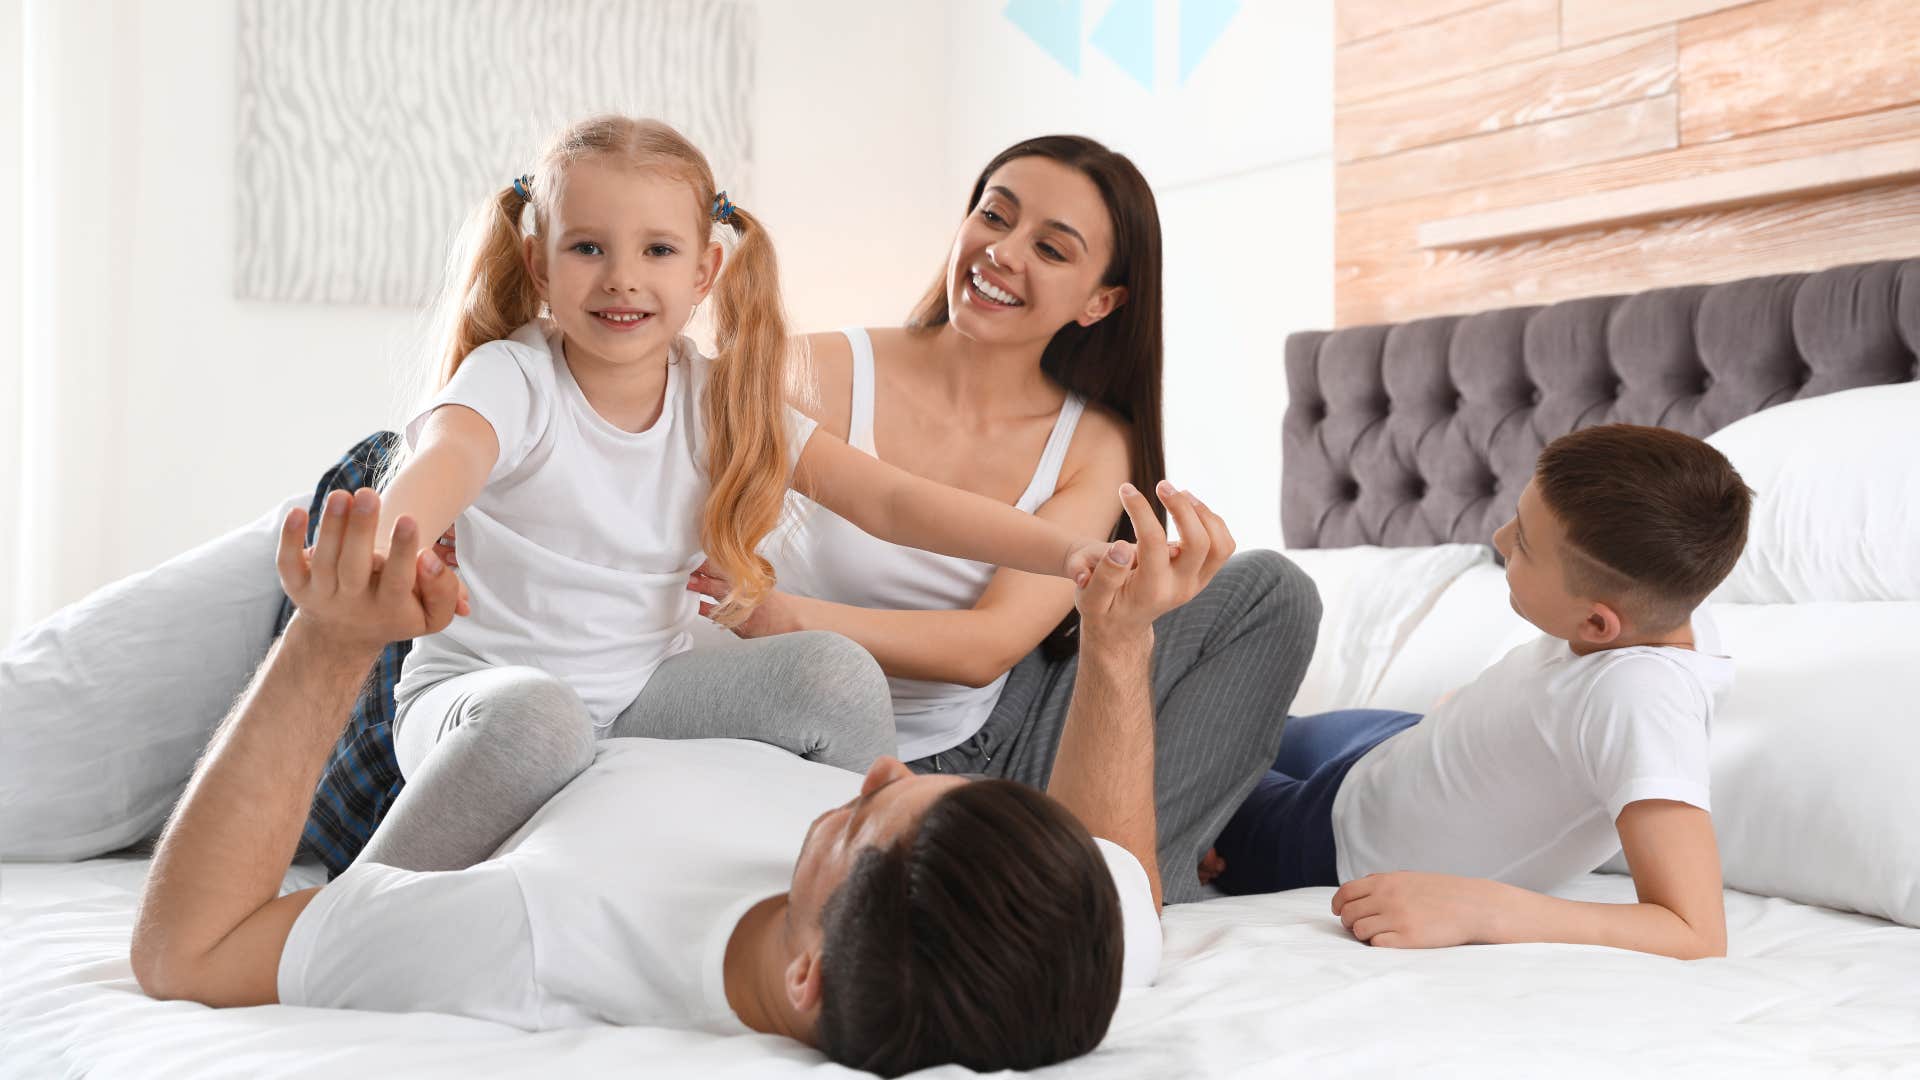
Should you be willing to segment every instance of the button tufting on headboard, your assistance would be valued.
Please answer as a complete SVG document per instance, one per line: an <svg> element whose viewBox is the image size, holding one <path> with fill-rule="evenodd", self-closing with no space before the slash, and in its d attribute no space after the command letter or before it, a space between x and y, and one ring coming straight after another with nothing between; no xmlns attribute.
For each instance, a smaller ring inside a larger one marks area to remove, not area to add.
<svg viewBox="0 0 1920 1080"><path fill-rule="evenodd" d="M1658 424L1702 436L1770 404L1871 384L1920 380L1920 260L1904 260L1562 303L1291 335L1285 347L1289 403L1283 422L1282 518L1285 541L1292 548L1482 542L1507 518L1542 446L1562 433L1600 422Z"/></svg>

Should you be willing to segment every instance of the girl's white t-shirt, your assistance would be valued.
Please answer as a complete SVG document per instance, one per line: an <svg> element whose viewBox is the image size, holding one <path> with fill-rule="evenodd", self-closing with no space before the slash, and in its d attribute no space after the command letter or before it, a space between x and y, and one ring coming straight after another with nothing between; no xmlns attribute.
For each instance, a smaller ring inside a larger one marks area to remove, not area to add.
<svg viewBox="0 0 1920 1080"><path fill-rule="evenodd" d="M698 617L698 597L686 590L688 575L703 562L698 522L709 491L702 398L710 362L683 336L673 342L661 415L647 431L625 432L596 413L569 371L558 330L536 320L472 352L440 394L409 423L405 435L411 449L431 411L449 403L470 407L493 426L500 454L479 497L455 519L461 575L470 592L472 611L440 633L417 639L406 660L395 697L403 709L425 689L447 678L491 667L525 665L553 674L578 692L597 726L606 727L635 699L660 663L690 647L689 628ZM814 420L788 409L789 471L816 426Z"/></svg>

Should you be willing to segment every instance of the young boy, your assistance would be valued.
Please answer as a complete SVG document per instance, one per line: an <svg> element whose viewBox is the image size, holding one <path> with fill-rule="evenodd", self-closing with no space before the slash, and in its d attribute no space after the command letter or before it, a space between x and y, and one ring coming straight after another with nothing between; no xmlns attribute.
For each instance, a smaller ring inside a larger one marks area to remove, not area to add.
<svg viewBox="0 0 1920 1080"><path fill-rule="evenodd" d="M1696 608L1733 567L1745 544L1751 493L1722 454L1697 439L1660 428L1608 424L1565 435L1544 448L1514 517L1492 537L1506 564L1511 604L1545 636L1510 653L1426 716L1373 712L1334 713L1290 721L1276 764L1229 823L1200 872L1233 894L1339 883L1332 909L1357 938L1374 946L1435 947L1470 943L1553 942L1599 944L1686 958L1725 955L1725 933L1719 861L1709 810L1708 735L1716 696L1730 683L1731 665ZM1623 849L1640 899L1634 904L1583 903L1542 895L1593 869Z"/></svg>

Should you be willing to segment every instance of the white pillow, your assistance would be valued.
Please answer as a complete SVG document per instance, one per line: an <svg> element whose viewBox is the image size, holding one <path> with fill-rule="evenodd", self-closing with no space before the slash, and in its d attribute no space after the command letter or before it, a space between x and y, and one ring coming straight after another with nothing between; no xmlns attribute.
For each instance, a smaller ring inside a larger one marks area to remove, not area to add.
<svg viewBox="0 0 1920 1080"><path fill-rule="evenodd" d="M1745 554L1712 598L1719 602L1770 603L1864 600L1920 600L1920 382L1854 389L1788 403L1742 418L1707 439L1727 456L1756 494Z"/></svg>
<svg viewBox="0 0 1920 1080"><path fill-rule="evenodd" d="M1920 757L1920 672L1915 643L1920 641L1920 601L1781 605L1716 605L1712 611L1737 672L1712 730L1711 799L1727 885L1741 890L1876 915L1920 927L1920 787L1914 772Z"/></svg>
<svg viewBox="0 0 1920 1080"><path fill-rule="evenodd" d="M267 651L282 597L273 558L285 510L310 501L302 495L256 521L147 571L103 588L28 630L0 653L0 855L7 859L63 860L88 858L129 845L151 834L169 813L208 738Z"/></svg>
<svg viewBox="0 0 1920 1080"><path fill-rule="evenodd" d="M1537 637L1541 632L1512 609L1504 570L1492 562L1491 549L1481 548L1483 559L1451 582L1410 632L1365 703L1366 707L1428 713L1442 696L1465 684L1513 648Z"/></svg>
<svg viewBox="0 0 1920 1080"><path fill-rule="evenodd" d="M1410 548L1364 547L1290 550L1284 553L1315 580L1323 606L1314 655L1290 711L1298 715L1365 706L1398 650L1443 590L1466 569L1491 557L1483 545L1453 544Z"/></svg>

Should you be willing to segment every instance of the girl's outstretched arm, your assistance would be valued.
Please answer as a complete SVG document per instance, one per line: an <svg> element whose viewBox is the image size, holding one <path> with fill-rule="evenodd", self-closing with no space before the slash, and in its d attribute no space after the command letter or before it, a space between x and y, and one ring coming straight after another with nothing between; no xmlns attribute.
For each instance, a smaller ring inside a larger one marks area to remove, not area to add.
<svg viewBox="0 0 1920 1080"><path fill-rule="evenodd" d="M1073 606L1073 584L1063 579L1003 568L995 572L977 602L967 608L931 610L875 609L774 590L746 620L732 628L735 634L749 638L807 629L826 629L845 635L869 650L889 676L940 681L978 687L993 683L1042 642ZM1081 536L1109 535L1115 522L1114 493L1129 477L1130 433L1122 422L1094 408L1085 413L1064 460L1053 495L1033 513ZM727 596L730 585L705 566L691 577L689 589L718 601Z"/></svg>
<svg viewBox="0 0 1920 1080"><path fill-rule="evenodd" d="M793 475L792 487L872 535L896 544L1034 573L1081 580L1096 564L1107 548L1105 538L1086 536L987 497L955 489L927 480L859 451L828 432L816 431L804 446Z"/></svg>
<svg viewBox="0 0 1920 1080"><path fill-rule="evenodd" d="M424 421L414 450L382 494L381 513L377 537L388 537L399 515L412 517L425 536L440 536L478 496L499 457L499 444L493 428L477 411L462 405L448 404L436 408Z"/></svg>

